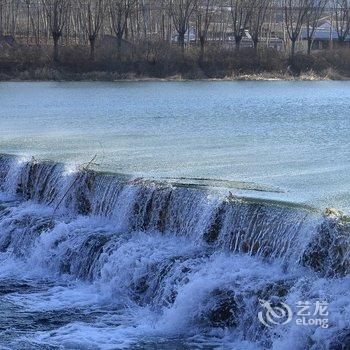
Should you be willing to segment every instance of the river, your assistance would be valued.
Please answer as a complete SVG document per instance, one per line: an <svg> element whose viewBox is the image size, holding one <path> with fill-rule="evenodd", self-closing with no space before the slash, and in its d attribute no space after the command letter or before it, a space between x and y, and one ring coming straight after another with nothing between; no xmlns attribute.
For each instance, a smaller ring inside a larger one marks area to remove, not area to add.
<svg viewBox="0 0 350 350"><path fill-rule="evenodd" d="M0 83L0 345L6 349L279 349L339 349L350 344L350 227L348 214L350 209L350 82L206 82L47 83Z"/></svg>

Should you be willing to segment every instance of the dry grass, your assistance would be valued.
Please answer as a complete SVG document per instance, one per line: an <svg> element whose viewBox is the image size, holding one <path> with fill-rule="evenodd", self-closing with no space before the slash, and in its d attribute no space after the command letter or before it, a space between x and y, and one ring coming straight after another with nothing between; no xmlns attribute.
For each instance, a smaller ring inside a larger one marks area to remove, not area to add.
<svg viewBox="0 0 350 350"><path fill-rule="evenodd" d="M189 80L342 80L350 78L350 50L327 51L309 56L299 53L291 63L286 56L273 50L262 50L258 54L250 49L245 49L239 52L232 51L213 46L208 48L204 61L199 62L198 49L194 47L182 54L177 47L154 47L151 53L143 46L136 48L133 53L125 54L121 59L117 59L113 51L96 50L96 61L91 61L87 52L87 48L77 47L66 47L61 50L61 60L59 65L51 62L50 48L45 47L33 48L23 47L8 48L0 51L0 81L16 80L31 81L79 81L162 80L176 81Z"/></svg>

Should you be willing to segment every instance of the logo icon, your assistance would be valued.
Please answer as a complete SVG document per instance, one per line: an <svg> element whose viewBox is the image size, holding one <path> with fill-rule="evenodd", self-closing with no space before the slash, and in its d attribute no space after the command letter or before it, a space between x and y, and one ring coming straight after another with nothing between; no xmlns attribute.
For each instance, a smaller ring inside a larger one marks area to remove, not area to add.
<svg viewBox="0 0 350 350"><path fill-rule="evenodd" d="M290 307L286 304L282 302L278 303L278 305L273 305L268 301L263 300L259 300L261 306L263 307L263 310L258 313L258 317L261 323L267 327L271 327L275 325L285 325L291 322L293 317L293 313Z"/></svg>

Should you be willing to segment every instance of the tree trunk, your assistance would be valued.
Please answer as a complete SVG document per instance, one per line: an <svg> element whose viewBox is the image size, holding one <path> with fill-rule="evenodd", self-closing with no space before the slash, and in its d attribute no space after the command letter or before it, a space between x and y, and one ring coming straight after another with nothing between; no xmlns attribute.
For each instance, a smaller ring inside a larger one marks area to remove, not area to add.
<svg viewBox="0 0 350 350"><path fill-rule="evenodd" d="M291 42L291 58L292 62L294 60L295 52L296 40L298 39L292 39Z"/></svg>
<svg viewBox="0 0 350 350"><path fill-rule="evenodd" d="M0 36L3 35L3 5L1 1L0 6Z"/></svg>
<svg viewBox="0 0 350 350"><path fill-rule="evenodd" d="M165 17L164 12L162 12L161 23L161 37L163 41L164 41L166 37L165 30Z"/></svg>
<svg viewBox="0 0 350 350"><path fill-rule="evenodd" d="M253 47L256 54L258 51L258 44L259 40L255 39L253 39Z"/></svg>
<svg viewBox="0 0 350 350"><path fill-rule="evenodd" d="M59 32L53 32L52 34L54 45L53 59L55 63L59 62L59 40L61 36L61 33Z"/></svg>
<svg viewBox="0 0 350 350"><path fill-rule="evenodd" d="M181 48L181 49L184 54L185 44L185 32L182 31L178 33L178 43Z"/></svg>
<svg viewBox="0 0 350 350"><path fill-rule="evenodd" d="M311 55L311 50L313 41L312 38L308 38L308 41L307 46L308 44L307 51L308 55Z"/></svg>
<svg viewBox="0 0 350 350"><path fill-rule="evenodd" d="M90 48L90 59L94 61L95 59L95 45L96 37L94 35L90 35L92 36L89 36Z"/></svg>
<svg viewBox="0 0 350 350"><path fill-rule="evenodd" d="M202 66L204 61L205 45L205 37L201 35L200 37L199 35L200 46L199 63L200 66Z"/></svg>
<svg viewBox="0 0 350 350"><path fill-rule="evenodd" d="M238 51L240 51L241 42L242 38L241 36L235 36L235 49Z"/></svg>
<svg viewBox="0 0 350 350"><path fill-rule="evenodd" d="M29 45L30 33L30 6L28 3L27 8L27 45Z"/></svg>
<svg viewBox="0 0 350 350"><path fill-rule="evenodd" d="M117 37L117 54L118 60L121 60L122 46L122 39L123 35L122 34L118 34Z"/></svg>

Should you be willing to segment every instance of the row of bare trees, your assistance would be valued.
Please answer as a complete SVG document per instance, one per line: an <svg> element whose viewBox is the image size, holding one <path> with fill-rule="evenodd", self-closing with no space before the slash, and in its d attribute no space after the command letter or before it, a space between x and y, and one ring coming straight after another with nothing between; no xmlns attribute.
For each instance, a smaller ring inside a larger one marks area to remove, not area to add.
<svg viewBox="0 0 350 350"><path fill-rule="evenodd" d="M200 61L203 59L209 39L216 43L224 43L230 40L234 41L236 50L239 50L244 37L248 34L256 51L262 38L267 42L267 38L272 33L289 39L292 57L294 54L301 31L305 28L309 51L310 53L316 29L324 16L330 19L334 24L338 40L343 42L347 39L350 29L350 0L0 0L0 35L8 34L32 44L53 43L54 61L59 60L59 43L89 44L91 57L94 60L96 41L99 36L107 34L115 36L119 54L122 50L123 40L139 43L158 40L170 43L175 33L179 45L184 51L186 44L186 37L191 27L195 28L196 42L200 49Z"/></svg>

